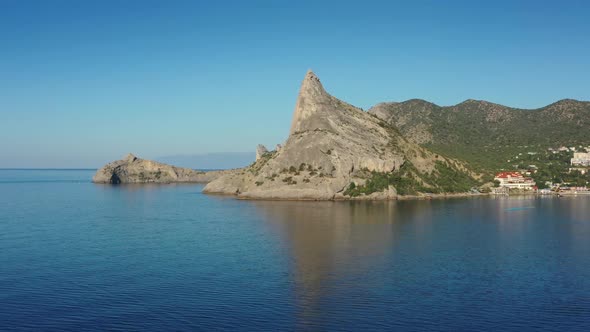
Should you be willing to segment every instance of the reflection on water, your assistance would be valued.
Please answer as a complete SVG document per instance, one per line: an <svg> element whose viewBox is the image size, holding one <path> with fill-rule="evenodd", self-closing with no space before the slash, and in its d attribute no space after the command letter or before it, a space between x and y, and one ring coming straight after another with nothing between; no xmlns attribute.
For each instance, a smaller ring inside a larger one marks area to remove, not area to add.
<svg viewBox="0 0 590 332"><path fill-rule="evenodd" d="M555 331L590 331L590 197L538 197L532 196L389 202L315 202L245 201L201 194L202 185L97 185L88 183L93 171L5 171L0 177L0 329L51 330L223 330L234 329L280 331L301 330L328 331L367 331L371 330L522 331L529 329Z"/></svg>
<svg viewBox="0 0 590 332"><path fill-rule="evenodd" d="M113 205L113 208L129 209L130 207L137 206L147 206L162 198L162 192L172 192L180 190L189 190L195 188L195 184L176 183L164 184L149 184L123 184L119 185L103 184L91 184L97 189L98 193L103 195L105 198L119 200L122 204ZM193 194L197 194L196 190Z"/></svg>
<svg viewBox="0 0 590 332"><path fill-rule="evenodd" d="M318 305L322 298L322 292L329 290L329 285L337 275L346 274L348 278L357 279L375 264L374 260L384 260L390 253L390 247L394 239L396 223L400 222L396 202L373 203L318 202L254 202L271 226L275 227L283 237L291 252L291 264L296 285L298 306L303 310L301 319L305 321L308 316L312 316L318 312ZM365 229L361 233L355 230L359 225Z"/></svg>
<svg viewBox="0 0 590 332"><path fill-rule="evenodd" d="M555 301L578 291L573 285L590 276L588 268L576 268L576 274L568 276L564 260L574 265L588 262L588 241L579 234L590 235L589 205L578 200L524 196L494 198L390 202L252 202L268 226L281 236L291 255L285 259L290 261L295 295L298 305L298 325L304 327L319 325L327 329L337 327L322 324L336 316L355 327L371 326L366 317L355 317L355 304L371 308L371 301L384 302L370 313L388 326L432 328L445 323L458 329L482 327L491 328L500 322L508 323L507 328L522 329L534 315L541 314L549 325L570 314L552 310ZM590 288L585 288L583 297L569 299L568 305L577 306L571 325L578 326L584 320L581 314L590 314ZM470 317L473 321L457 321L457 317Z"/></svg>

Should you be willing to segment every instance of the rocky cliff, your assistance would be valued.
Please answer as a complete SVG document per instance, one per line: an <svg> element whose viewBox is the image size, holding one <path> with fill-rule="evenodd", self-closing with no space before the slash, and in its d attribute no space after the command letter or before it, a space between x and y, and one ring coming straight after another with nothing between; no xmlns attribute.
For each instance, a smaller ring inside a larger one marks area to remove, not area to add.
<svg viewBox="0 0 590 332"><path fill-rule="evenodd" d="M209 183L203 190L207 193L234 194L242 198L271 199L344 199L354 197L394 198L399 194L414 194L418 192L442 192L444 188L436 181L443 172L457 174L463 180L468 172L462 164L439 156L403 138L396 129L381 119L336 98L327 93L315 74L309 70L302 82L296 104L289 136L286 142L279 150L264 153L249 167L223 175Z"/></svg>
<svg viewBox="0 0 590 332"><path fill-rule="evenodd" d="M211 181L216 178L231 171L198 171L186 168L181 168L149 160L142 159L130 154L124 158L110 163L104 166L97 171L93 178L93 182L98 183L108 183L112 184L129 183L172 183L176 182L197 183L203 183Z"/></svg>

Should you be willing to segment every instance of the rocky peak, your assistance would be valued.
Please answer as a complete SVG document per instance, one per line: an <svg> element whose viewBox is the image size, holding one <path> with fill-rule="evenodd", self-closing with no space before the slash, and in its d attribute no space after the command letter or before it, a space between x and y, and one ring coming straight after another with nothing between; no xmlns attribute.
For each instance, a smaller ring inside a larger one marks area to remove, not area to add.
<svg viewBox="0 0 590 332"><path fill-rule="evenodd" d="M308 70L303 81L302 80L301 89L302 94L304 92L309 93L310 91L314 91L318 93L325 93L325 90L324 90L319 78L317 76L311 69L309 70Z"/></svg>
<svg viewBox="0 0 590 332"><path fill-rule="evenodd" d="M262 156L268 152L267 148L264 145L260 144L259 144L256 149L256 160L259 160Z"/></svg>
<svg viewBox="0 0 590 332"><path fill-rule="evenodd" d="M296 104L291 127L290 134L305 130L302 125L302 121L323 110L322 106L330 102L331 97L324 89L318 77L310 70L308 70L302 83L300 89Z"/></svg>

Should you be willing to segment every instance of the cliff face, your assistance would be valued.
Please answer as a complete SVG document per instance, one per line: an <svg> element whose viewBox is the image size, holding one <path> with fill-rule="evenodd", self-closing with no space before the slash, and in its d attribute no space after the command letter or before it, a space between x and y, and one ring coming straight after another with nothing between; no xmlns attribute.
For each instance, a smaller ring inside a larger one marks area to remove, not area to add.
<svg viewBox="0 0 590 332"><path fill-rule="evenodd" d="M413 172L429 174L434 171L437 160L444 161L427 150L404 139L396 130L377 117L367 113L328 94L315 74L309 70L302 82L294 113L289 137L280 150L266 153L249 167L222 176L205 186L204 192L211 193L235 194L243 198L278 199L332 199L345 198L344 191L353 183L361 185L367 181L367 176L373 172L388 174L397 172L404 164L411 164ZM378 193L385 198L393 198L397 195L394 188Z"/></svg>
<svg viewBox="0 0 590 332"><path fill-rule="evenodd" d="M141 159L129 153L124 159L112 162L104 166L96 172L93 178L93 182L98 183L108 183L112 184L131 183L175 183L173 182L201 183L208 182L230 171L212 171L206 172L183 168L173 166L149 160Z"/></svg>

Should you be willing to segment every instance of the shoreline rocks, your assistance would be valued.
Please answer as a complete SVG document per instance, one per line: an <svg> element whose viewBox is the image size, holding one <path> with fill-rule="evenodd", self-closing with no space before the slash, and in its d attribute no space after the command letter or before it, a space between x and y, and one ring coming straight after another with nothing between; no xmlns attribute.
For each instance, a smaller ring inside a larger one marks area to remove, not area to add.
<svg viewBox="0 0 590 332"><path fill-rule="evenodd" d="M199 171L187 168L182 168L150 160L141 159L132 154L129 154L122 159L107 164L98 170L95 174L92 180L95 183L117 184L134 183L206 183L212 181L220 176L231 172L231 170L215 171Z"/></svg>

